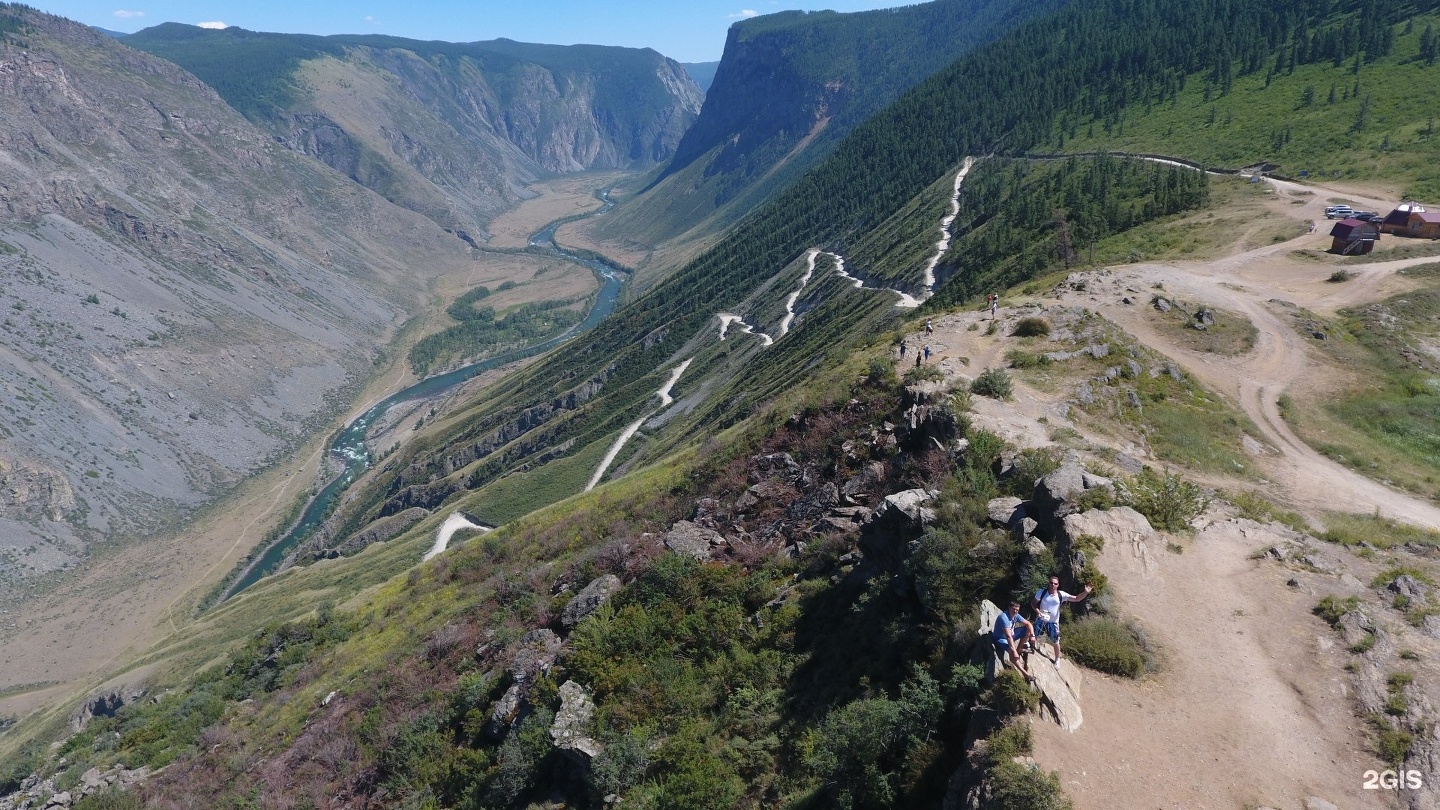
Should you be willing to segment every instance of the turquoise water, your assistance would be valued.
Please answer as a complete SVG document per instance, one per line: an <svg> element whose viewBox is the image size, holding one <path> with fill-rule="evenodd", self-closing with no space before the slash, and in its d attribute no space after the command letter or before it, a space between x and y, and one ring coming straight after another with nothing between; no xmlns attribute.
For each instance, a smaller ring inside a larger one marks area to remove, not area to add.
<svg viewBox="0 0 1440 810"><path fill-rule="evenodd" d="M442 374L427 378L386 398L350 422L331 443L327 452L345 462L345 470L314 497L288 532L268 548L222 596L222 601L254 584L320 526L335 499L370 466L371 458L364 441L367 430L386 410L397 404L438 394L487 370L548 351L589 330L613 312L623 288L625 271L606 263L567 252L554 244L554 230L564 221L557 221L538 232L530 240L531 250L561 256L589 267L601 283L593 306L583 321L560 335L541 343L509 352ZM606 193L601 196L606 203L596 214L605 213L613 204Z"/></svg>

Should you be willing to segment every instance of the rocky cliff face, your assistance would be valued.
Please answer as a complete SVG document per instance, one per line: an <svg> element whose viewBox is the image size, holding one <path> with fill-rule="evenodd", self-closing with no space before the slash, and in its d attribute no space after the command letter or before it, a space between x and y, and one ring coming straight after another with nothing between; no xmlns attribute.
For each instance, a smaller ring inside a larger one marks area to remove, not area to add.
<svg viewBox="0 0 1440 810"><path fill-rule="evenodd" d="M229 108L213 90L184 70L79 25L15 5L0 7L0 463L0 595L12 577L59 568L76 559L90 540L154 530L269 460L310 430L372 366L375 350L414 301L427 276L472 267L470 249L427 219L395 207L313 160L286 149Z"/></svg>
<svg viewBox="0 0 1440 810"><path fill-rule="evenodd" d="M469 239L481 239L487 219L523 195L520 185L542 174L646 166L667 160L700 110L702 93L680 65L651 51L593 46L545 46L505 41L452 44L366 36L318 37L259 33L233 29L218 32L168 23L126 38L125 42L177 62L220 89L227 101L273 132L285 145L313 156L402 206L419 212ZM267 79L241 84L234 79L234 65L260 63ZM276 49L292 55L288 60L265 62Z"/></svg>

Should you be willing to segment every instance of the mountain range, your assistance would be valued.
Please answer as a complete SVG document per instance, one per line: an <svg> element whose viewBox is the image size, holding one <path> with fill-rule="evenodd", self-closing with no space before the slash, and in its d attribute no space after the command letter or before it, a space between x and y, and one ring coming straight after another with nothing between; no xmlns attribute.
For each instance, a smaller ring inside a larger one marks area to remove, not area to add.
<svg viewBox="0 0 1440 810"><path fill-rule="evenodd" d="M1367 245L1321 232L1328 203L1371 208L1440 194L1436 48L1440 1L1084 0L1033 4L942 1L860 14L782 12L736 23L710 85L652 50L270 34L165 24L121 39L17 5L0 5L0 412L1 619L0 808L139 806L1093 808L1160 803L1381 807L1356 781L1366 771L1422 775L1393 798L1413 810L1437 801L1436 577L1437 252L1430 241L1389 235ZM398 405L366 433L374 462L346 486L281 572L220 600L258 526L278 538L337 467L321 465L328 430L416 377L405 355L420 339L549 307L575 314L592 302L590 268L630 285L615 312L543 356ZM1001 606L1029 604L1054 576L1078 600L1063 609L1064 639L1009 661L990 641ZM1276 780L1236 780L1252 764ZM157 582L117 587L134 570Z"/></svg>

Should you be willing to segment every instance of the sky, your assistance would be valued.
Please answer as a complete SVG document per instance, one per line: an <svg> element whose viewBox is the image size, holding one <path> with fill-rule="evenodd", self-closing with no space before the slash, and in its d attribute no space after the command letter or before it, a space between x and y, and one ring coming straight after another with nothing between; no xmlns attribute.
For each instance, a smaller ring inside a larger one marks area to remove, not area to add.
<svg viewBox="0 0 1440 810"><path fill-rule="evenodd" d="M376 33L416 39L462 42L503 38L527 42L567 45L580 43L652 48L680 62L719 61L729 26L740 19L792 9L850 12L905 5L917 0L832 0L826 3L803 0L469 0L198 0L27 0L28 5L90 25L128 34L164 22L179 22L210 27L239 26L250 30L318 35Z"/></svg>

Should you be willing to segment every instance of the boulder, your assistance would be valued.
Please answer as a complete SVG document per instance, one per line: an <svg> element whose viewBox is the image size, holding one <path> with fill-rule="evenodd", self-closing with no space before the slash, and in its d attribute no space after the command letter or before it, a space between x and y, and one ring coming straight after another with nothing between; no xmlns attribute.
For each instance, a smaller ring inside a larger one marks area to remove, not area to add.
<svg viewBox="0 0 1440 810"><path fill-rule="evenodd" d="M689 521L678 521L665 536L665 545L674 552L702 560L709 558L712 546L722 545L725 539L717 532Z"/></svg>
<svg viewBox="0 0 1440 810"><path fill-rule="evenodd" d="M554 662L562 646L562 641L559 636L549 629L537 629L526 633L520 640L519 646L513 657L509 672L515 682L528 684L540 674L548 670Z"/></svg>
<svg viewBox="0 0 1440 810"><path fill-rule="evenodd" d="M585 618L593 613L623 587L622 581L614 574L606 574L592 581L573 598L566 605L562 612L561 621L566 628L572 628Z"/></svg>
<svg viewBox="0 0 1440 810"><path fill-rule="evenodd" d="M1028 667L1035 679L1035 685L1040 692L1043 704L1060 727L1068 732L1075 732L1083 724L1083 716L1079 703L1078 696L1071 689L1060 669L1056 667L1054 662L1037 653L1029 656Z"/></svg>
<svg viewBox="0 0 1440 810"><path fill-rule="evenodd" d="M514 723L519 717L524 704L525 690L523 685L517 682L510 687L495 705L492 710L490 719L485 730L487 736L493 740L499 740L503 738Z"/></svg>
<svg viewBox="0 0 1440 810"><path fill-rule="evenodd" d="M885 468L882 462L875 461L865 465L858 474L845 481L840 489L842 495L847 499L866 496L874 493L883 483L885 479Z"/></svg>
<svg viewBox="0 0 1440 810"><path fill-rule="evenodd" d="M1007 528L1011 526L1020 515L1016 515L1024 502L1019 498L1011 497L992 498L988 503L988 517L997 526Z"/></svg>
<svg viewBox="0 0 1440 810"><path fill-rule="evenodd" d="M1422 599L1427 595L1428 587L1406 573L1397 577L1385 586L1390 591L1414 599Z"/></svg>
<svg viewBox="0 0 1440 810"><path fill-rule="evenodd" d="M1033 502L1035 506L1034 515L1045 527L1047 520L1059 521L1068 515L1080 512L1079 500L1088 489L1107 488L1113 496L1114 488L1110 479L1088 473L1080 464L1068 461L1036 482Z"/></svg>
<svg viewBox="0 0 1440 810"><path fill-rule="evenodd" d="M562 704L555 717L549 732L556 748L582 765L587 765L604 750L603 746L587 734L594 712L594 704L587 690L581 685L573 681L566 681L559 689Z"/></svg>
<svg viewBox="0 0 1440 810"><path fill-rule="evenodd" d="M911 544L935 518L934 510L923 505L938 494L936 490L912 489L889 495L870 515L863 526L858 542L865 556L887 570L896 570L911 550Z"/></svg>

